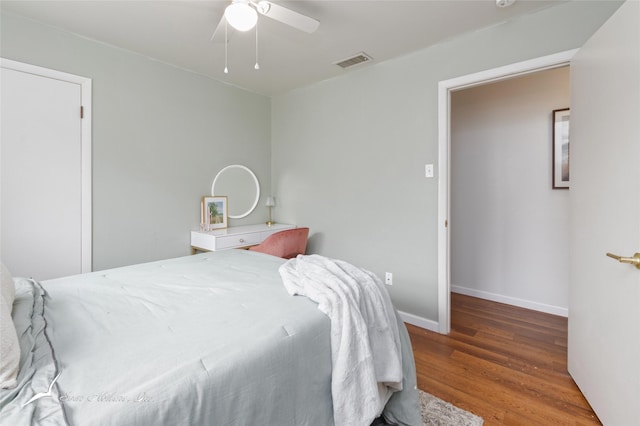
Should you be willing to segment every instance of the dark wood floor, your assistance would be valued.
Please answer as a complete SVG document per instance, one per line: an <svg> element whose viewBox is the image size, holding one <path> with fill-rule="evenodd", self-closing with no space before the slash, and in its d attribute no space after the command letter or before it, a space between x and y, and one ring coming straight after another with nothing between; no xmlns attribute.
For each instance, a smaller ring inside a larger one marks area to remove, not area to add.
<svg viewBox="0 0 640 426"><path fill-rule="evenodd" d="M486 426L497 425L599 425L600 422L567 372L567 319L561 317L452 293L451 302L451 334L446 336L407 324L413 346L416 363L419 388L482 417Z"/></svg>

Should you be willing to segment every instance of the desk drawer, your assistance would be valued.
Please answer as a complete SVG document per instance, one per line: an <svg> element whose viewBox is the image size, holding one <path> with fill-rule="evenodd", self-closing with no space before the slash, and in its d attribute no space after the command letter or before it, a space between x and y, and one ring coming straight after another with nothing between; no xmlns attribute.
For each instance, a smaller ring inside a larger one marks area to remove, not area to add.
<svg viewBox="0 0 640 426"><path fill-rule="evenodd" d="M246 247L259 244L270 235L281 230L295 228L295 225L279 224L268 226L265 224L257 224L232 227L210 231L191 230L191 241L192 253L197 250L212 251Z"/></svg>
<svg viewBox="0 0 640 426"><path fill-rule="evenodd" d="M233 235L220 237L216 237L216 250L227 249L237 247L242 247L254 245L258 244L262 241L262 237L260 233L249 233L251 234L237 235Z"/></svg>

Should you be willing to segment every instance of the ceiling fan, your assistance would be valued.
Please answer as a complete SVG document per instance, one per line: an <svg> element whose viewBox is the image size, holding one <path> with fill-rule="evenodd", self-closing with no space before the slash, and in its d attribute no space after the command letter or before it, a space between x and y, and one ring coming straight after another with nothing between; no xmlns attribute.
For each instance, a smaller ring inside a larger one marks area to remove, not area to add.
<svg viewBox="0 0 640 426"><path fill-rule="evenodd" d="M217 26L211 38L213 41L218 34L224 33L226 24L239 31L247 31L255 27L258 19L258 14L283 23L304 32L311 33L315 32L319 25L319 21L307 16L269 1L265 0L232 0L232 3L226 7L224 14Z"/></svg>

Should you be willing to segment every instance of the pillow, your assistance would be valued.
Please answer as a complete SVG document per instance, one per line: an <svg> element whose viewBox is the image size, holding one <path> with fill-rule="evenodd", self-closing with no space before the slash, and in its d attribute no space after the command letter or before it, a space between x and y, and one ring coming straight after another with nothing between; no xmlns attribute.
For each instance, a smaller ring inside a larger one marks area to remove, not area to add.
<svg viewBox="0 0 640 426"><path fill-rule="evenodd" d="M2 263L0 277L0 388L5 389L15 387L17 383L16 379L19 371L20 349L16 331L11 315L15 296L15 287L13 279L6 267Z"/></svg>

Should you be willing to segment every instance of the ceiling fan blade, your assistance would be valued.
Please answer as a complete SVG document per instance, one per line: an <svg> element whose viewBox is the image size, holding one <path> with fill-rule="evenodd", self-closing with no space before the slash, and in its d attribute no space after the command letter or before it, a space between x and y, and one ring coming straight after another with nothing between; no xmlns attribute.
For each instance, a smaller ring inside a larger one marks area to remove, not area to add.
<svg viewBox="0 0 640 426"><path fill-rule="evenodd" d="M302 31L309 33L315 32L319 26L320 22L317 20L284 7L269 1L264 0L257 3L257 9L259 13L270 18L288 25Z"/></svg>
<svg viewBox="0 0 640 426"><path fill-rule="evenodd" d="M225 16L223 15L218 24L211 37L210 41L217 43L224 43L225 26L226 20ZM227 37L229 40L235 31L235 29L231 25L227 25Z"/></svg>

